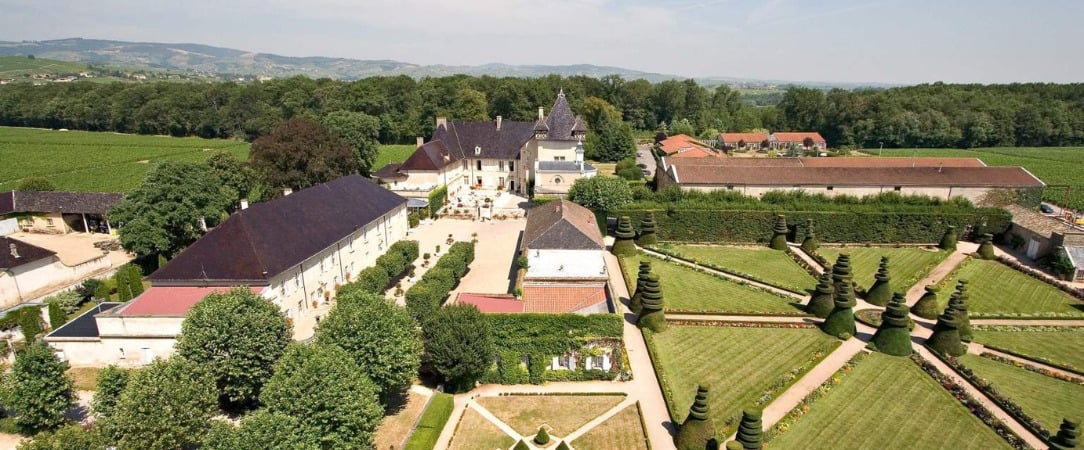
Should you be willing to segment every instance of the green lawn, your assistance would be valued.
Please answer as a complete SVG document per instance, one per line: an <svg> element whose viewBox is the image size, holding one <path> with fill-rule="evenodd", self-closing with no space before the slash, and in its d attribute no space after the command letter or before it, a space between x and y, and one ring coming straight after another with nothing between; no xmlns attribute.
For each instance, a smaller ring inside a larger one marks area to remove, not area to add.
<svg viewBox="0 0 1084 450"><path fill-rule="evenodd" d="M662 377L669 384L671 391L668 403L672 416L679 423L684 421L694 398L697 384L705 383L711 387L710 407L717 426L723 428L727 419L740 415L742 409L752 405L784 375L808 362L817 351L825 353L838 341L816 329L750 328L706 326L670 326L667 331L651 336L654 343L653 363L657 365Z"/></svg>
<svg viewBox="0 0 1084 450"><path fill-rule="evenodd" d="M634 291L637 271L641 258L651 262L653 272L659 274L666 310L705 311L725 313L792 313L801 312L800 305L794 300L761 290L752 288L680 265L641 254L624 259L626 281L630 284L630 292Z"/></svg>
<svg viewBox="0 0 1084 450"><path fill-rule="evenodd" d="M830 265L834 264L840 253L849 253L855 282L861 287L868 290L874 282L874 276L879 268L880 258L886 255L889 259L889 271L891 278L891 284L893 291L906 293L910 288L920 281L948 255L943 251L934 251L918 248L864 247L821 247L817 252L828 260Z"/></svg>
<svg viewBox="0 0 1084 450"><path fill-rule="evenodd" d="M611 449L634 450L647 450L646 436L642 426L637 406L630 405L617 414L585 433L572 444L578 450L604 450Z"/></svg>
<svg viewBox="0 0 1084 450"><path fill-rule="evenodd" d="M678 245L670 248L685 258L720 267L741 274L748 275L755 280L781 288L804 294L816 286L817 280L801 267L786 253L768 248L721 246Z"/></svg>
<svg viewBox="0 0 1084 450"><path fill-rule="evenodd" d="M1037 420L1048 430L1055 433L1064 417L1079 419L1084 418L1084 386L1070 382L1057 379L1008 364L969 354L959 358L960 362L974 371L976 375L991 383L997 390L1017 404L1030 416Z"/></svg>
<svg viewBox="0 0 1084 450"><path fill-rule="evenodd" d="M1084 337L1084 327L1062 327L1056 331L1043 327L974 327L973 332L975 341L986 345L1004 349L1034 358L1040 358L1045 359L1057 365L1074 368L1078 370L1084 369Z"/></svg>
<svg viewBox="0 0 1084 450"><path fill-rule="evenodd" d="M942 308L946 305L957 280L964 279L969 281L969 310L971 318L995 316L1048 316L1069 316L1080 317L1084 316L1084 304L1054 287L995 261L969 259L964 261L955 273L943 282L939 298Z"/></svg>
<svg viewBox="0 0 1084 450"><path fill-rule="evenodd" d="M490 449L498 448L503 449L510 448L515 444L514 440L494 424L472 409L468 407L464 412L449 446L449 450L467 450Z"/></svg>
<svg viewBox="0 0 1084 450"><path fill-rule="evenodd" d="M374 172L390 163L400 163L405 161L414 151L417 147L413 145L381 145L377 158L372 169Z"/></svg>
<svg viewBox="0 0 1084 450"><path fill-rule="evenodd" d="M478 399L478 403L521 435L528 436L535 434L540 426L546 425L550 426L550 433L556 436L565 436L575 431L593 419L618 405L625 399L625 395L524 395L522 396L509 396L487 397Z"/></svg>
<svg viewBox="0 0 1084 450"><path fill-rule="evenodd" d="M0 160L6 163L0 165L0 191L13 189L21 178L35 176L48 178L62 191L119 192L127 191L139 184L154 165L164 161L200 162L205 160L218 151L226 151L243 160L247 159L249 144L241 141L132 135L98 132L63 131L23 128L0 127Z"/></svg>
<svg viewBox="0 0 1084 450"><path fill-rule="evenodd" d="M808 413L796 421L790 429L770 442L770 448L793 449L805 448L842 449L1007 449L1012 447L973 415L910 359L874 353L855 367L854 371L824 397L812 404Z"/></svg>

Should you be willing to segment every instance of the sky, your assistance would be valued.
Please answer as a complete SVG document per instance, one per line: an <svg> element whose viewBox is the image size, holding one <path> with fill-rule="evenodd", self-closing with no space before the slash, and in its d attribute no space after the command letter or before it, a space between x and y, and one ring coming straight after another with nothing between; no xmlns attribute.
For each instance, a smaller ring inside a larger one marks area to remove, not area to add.
<svg viewBox="0 0 1084 450"><path fill-rule="evenodd" d="M0 0L0 41L39 40L77 37L134 41L195 43L290 56L325 56L364 59L387 59L418 64L476 65L490 63L558 65L594 64L691 77L717 76L774 80L909 84L940 81L958 83L1047 82L1084 82L1084 1L1080 0L655 0L195 0L173 1L121 0Z"/></svg>

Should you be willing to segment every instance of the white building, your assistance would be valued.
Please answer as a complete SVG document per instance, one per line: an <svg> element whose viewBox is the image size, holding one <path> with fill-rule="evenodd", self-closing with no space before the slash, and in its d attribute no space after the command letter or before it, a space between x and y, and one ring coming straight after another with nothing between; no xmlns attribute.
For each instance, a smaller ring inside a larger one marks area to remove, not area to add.
<svg viewBox="0 0 1084 450"><path fill-rule="evenodd" d="M604 256L605 248L600 230L594 215L590 210L567 200L561 199L532 208L529 213L523 237L522 251L528 261L528 268L523 280L523 295L526 312L569 313L604 313L610 311L606 288L608 277Z"/></svg>
<svg viewBox="0 0 1084 450"><path fill-rule="evenodd" d="M11 238L0 236L0 307L7 308L42 296L71 285L91 276L106 272L113 266L107 253L103 252L94 254L77 259L65 261L54 251Z"/></svg>

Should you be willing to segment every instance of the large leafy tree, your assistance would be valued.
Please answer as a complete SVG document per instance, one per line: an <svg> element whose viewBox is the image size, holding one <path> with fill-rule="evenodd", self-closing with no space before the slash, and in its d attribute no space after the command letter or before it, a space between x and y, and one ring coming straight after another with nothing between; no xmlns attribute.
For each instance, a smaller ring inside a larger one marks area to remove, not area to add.
<svg viewBox="0 0 1084 450"><path fill-rule="evenodd" d="M117 402L122 394L130 379L130 371L111 365L103 369L98 374L96 388L91 404L94 412L102 419L110 417L115 410Z"/></svg>
<svg viewBox="0 0 1084 450"><path fill-rule="evenodd" d="M314 436L305 433L300 419L280 413L273 413L266 410L259 410L245 417L237 427L225 421L215 421L202 445L200 450L225 450L248 449L279 450L317 450L321 448Z"/></svg>
<svg viewBox="0 0 1084 450"><path fill-rule="evenodd" d="M225 213L238 194L223 183L206 164L201 164L166 161L154 168L140 185L126 195L122 202L115 206L110 214L111 221L120 226L120 243L127 250L140 255L150 255L159 254L172 256L197 239L203 234L201 219L209 226L214 225Z"/></svg>
<svg viewBox="0 0 1084 450"><path fill-rule="evenodd" d="M469 390L492 364L495 350L490 331L490 325L474 305L448 305L438 310L432 319L427 322L423 330L426 356L429 365L448 385L452 390Z"/></svg>
<svg viewBox="0 0 1084 450"><path fill-rule="evenodd" d="M621 112L607 101L599 97L589 96L583 100L581 110L583 118L587 121L589 128L594 129L608 121L621 120L622 116Z"/></svg>
<svg viewBox="0 0 1084 450"><path fill-rule="evenodd" d="M210 426L210 418L217 411L215 383L210 374L202 370L198 365L183 358L172 358L168 360L157 360L148 366L134 373L117 402L113 414L101 423L103 431L120 449L170 450L185 447L201 442Z"/></svg>
<svg viewBox="0 0 1084 450"><path fill-rule="evenodd" d="M568 198L572 201L595 211L609 212L617 209L633 200L633 193L627 182L622 178L597 176L589 178L582 178L575 181L569 191Z"/></svg>
<svg viewBox="0 0 1084 450"><path fill-rule="evenodd" d="M632 130L628 123L618 120L607 119L602 121L597 126L593 126L584 144L586 158L607 162L614 162L633 157L635 153L635 141L632 134Z"/></svg>
<svg viewBox="0 0 1084 450"><path fill-rule="evenodd" d="M469 88L462 88L457 91L454 97L452 107L454 117L464 120L487 120L489 117L487 110L488 106L487 98L485 93Z"/></svg>
<svg viewBox="0 0 1084 450"><path fill-rule="evenodd" d="M273 129L269 135L262 136L253 142L250 153L250 165L265 185L279 193L286 188L296 189L303 188L326 182L357 172L357 163L350 145L318 123L307 119L294 118L281 123Z"/></svg>
<svg viewBox="0 0 1084 450"><path fill-rule="evenodd" d="M291 344L274 368L274 374L261 393L261 402L267 406L269 412L293 417L301 422L299 433L317 441L324 448L347 449L367 449L371 447L374 432L383 417L383 409L379 403L377 386L371 382L345 350L333 345L317 345Z"/></svg>
<svg viewBox="0 0 1084 450"><path fill-rule="evenodd" d="M220 151L211 156L207 161L207 165L224 186L231 187L237 196L237 199L247 197L251 189L254 176L251 169L245 166L243 162L239 160L231 154L226 152Z"/></svg>
<svg viewBox="0 0 1084 450"><path fill-rule="evenodd" d="M16 359L12 367L11 378L11 390L8 406L16 412L15 421L20 428L27 431L38 431L56 428L64 422L64 415L72 403L72 382L64 373L64 366L56 357L52 350L43 343L36 343L28 346Z"/></svg>
<svg viewBox="0 0 1084 450"><path fill-rule="evenodd" d="M381 296L365 292L356 291L338 296L336 304L326 318L320 324L316 332L317 343L336 345L346 350L371 380L380 387L383 399L407 388L419 368L422 346L416 323L405 308L397 306Z"/></svg>
<svg viewBox="0 0 1084 450"><path fill-rule="evenodd" d="M273 365L283 353L292 336L291 326L277 306L246 288L236 288L226 293L212 293L191 308L182 324L182 328L175 347L178 355L195 363L214 377L219 399L228 405L244 406L257 400L262 387L271 376Z"/></svg>
<svg viewBox="0 0 1084 450"><path fill-rule="evenodd" d="M329 113L323 120L324 125L352 148L358 171L367 176L372 170L379 151L379 144L380 122L378 118L361 112L347 111L340 110Z"/></svg>

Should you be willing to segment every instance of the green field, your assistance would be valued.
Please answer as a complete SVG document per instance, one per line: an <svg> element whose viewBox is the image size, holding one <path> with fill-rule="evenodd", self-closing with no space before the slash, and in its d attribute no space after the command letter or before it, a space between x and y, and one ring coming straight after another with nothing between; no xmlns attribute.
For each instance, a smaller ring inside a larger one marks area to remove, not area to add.
<svg viewBox="0 0 1084 450"><path fill-rule="evenodd" d="M874 276L878 270L881 256L889 257L889 271L891 278L891 286L893 291L906 293L912 286L920 281L948 255L944 251L934 251L916 248L866 247L849 247L845 248L831 247L821 247L817 252L829 261L829 265L834 264L840 253L846 253L850 255L851 265L854 281L861 287L868 290L874 282Z"/></svg>
<svg viewBox="0 0 1084 450"><path fill-rule="evenodd" d="M807 448L838 449L1007 449L1011 447L992 430L975 417L910 359L874 353L855 367L854 371L824 397L812 404L808 413L797 420L789 430L770 442L770 448L792 449Z"/></svg>
<svg viewBox="0 0 1084 450"><path fill-rule="evenodd" d="M729 313L801 313L800 305L795 300L782 297L769 292L749 287L680 265L640 254L636 256L624 258L625 277L630 286L630 293L634 291L639 262L641 259L651 262L653 272L659 275L664 298L664 306L667 311L695 311Z"/></svg>
<svg viewBox="0 0 1084 450"><path fill-rule="evenodd" d="M1071 189L1070 206L1075 209L1084 209L1084 173L1080 169L1084 164L1084 148L1076 147L1015 148L1011 147L983 148L967 150L953 149L910 149L884 150L884 156L906 157L911 156L971 157L979 158L991 166L1022 166L1049 185L1069 185ZM1063 203L1064 188L1047 188L1044 193L1044 199L1059 204Z"/></svg>
<svg viewBox="0 0 1084 450"><path fill-rule="evenodd" d="M665 383L669 385L672 396L667 399L672 417L679 423L683 422L689 411L698 383L711 386L709 401L712 414L718 427L723 428L727 419L739 416L743 408L751 406L782 376L810 360L814 353L820 351L825 354L837 340L816 329L749 328L711 326L671 326L666 332L652 335L655 353L651 356Z"/></svg>
<svg viewBox="0 0 1084 450"><path fill-rule="evenodd" d="M766 248L721 246L707 246L679 245L669 248L684 258L689 259L723 268L767 284L799 293L805 293L816 286L817 280L796 263L790 256L783 252Z"/></svg>
<svg viewBox="0 0 1084 450"><path fill-rule="evenodd" d="M30 59L24 56L0 56L0 78L14 78L25 77L35 73L40 74L75 74L87 70L87 66L83 63L42 59Z"/></svg>
<svg viewBox="0 0 1084 450"><path fill-rule="evenodd" d="M995 347L1037 359L1044 359L1056 365L1073 368L1080 370L1084 369L1084 352L1080 352L1084 345L1084 327L1061 327L1056 330L1046 327L973 327L974 341L982 344Z"/></svg>
<svg viewBox="0 0 1084 450"><path fill-rule="evenodd" d="M373 173L390 163L400 163L406 160L413 152L417 147L413 145L381 145L379 153L372 169Z"/></svg>
<svg viewBox="0 0 1084 450"><path fill-rule="evenodd" d="M976 375L986 380L1002 394L1020 406L1028 415L1037 420L1048 430L1056 432L1063 418L1072 418L1078 420L1084 417L1084 386L1070 382L1057 379L1008 364L975 355L968 354L958 358L961 363L974 371Z"/></svg>
<svg viewBox="0 0 1084 450"><path fill-rule="evenodd" d="M947 279L942 281L939 295L940 307L945 307L958 279L969 280L969 313L972 318L1001 316L1008 317L1084 317L1084 304L1049 284L1035 279L995 261L978 260L969 258Z"/></svg>
<svg viewBox="0 0 1084 450"><path fill-rule="evenodd" d="M33 176L46 177L54 183L59 191L124 192L139 184L154 164L165 161L180 161L197 162L204 161L217 151L226 151L241 159L247 159L249 144L237 141L131 135L74 131L57 131L42 129L0 127L0 160L6 162L0 166L0 191L12 190L21 178Z"/></svg>

